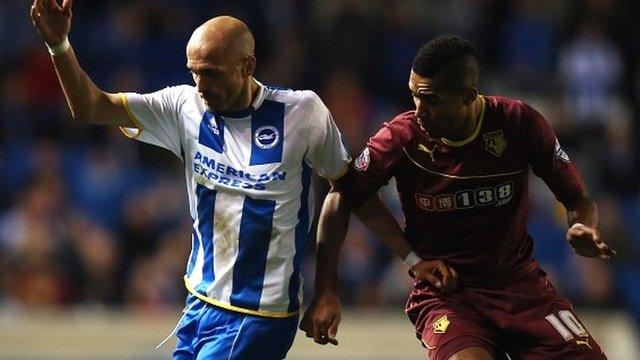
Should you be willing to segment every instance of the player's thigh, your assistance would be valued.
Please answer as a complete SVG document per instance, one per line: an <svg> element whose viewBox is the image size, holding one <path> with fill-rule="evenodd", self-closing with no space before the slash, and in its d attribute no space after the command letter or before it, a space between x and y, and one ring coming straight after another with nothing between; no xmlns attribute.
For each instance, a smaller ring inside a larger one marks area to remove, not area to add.
<svg viewBox="0 0 640 360"><path fill-rule="evenodd" d="M173 355L173 360L191 360L195 359L194 346L198 337L198 330L201 311L206 307L206 303L199 300L192 295L188 295L186 305L183 316L180 319L176 331L177 343Z"/></svg>
<svg viewBox="0 0 640 360"><path fill-rule="evenodd" d="M421 335L421 340L428 351L429 359L434 360L446 360L466 349L478 348L482 349L492 357L488 359L496 358L495 354L500 352L495 332L482 314L474 309L454 304L442 305L426 314L425 319L417 323L416 331Z"/></svg>
<svg viewBox="0 0 640 360"><path fill-rule="evenodd" d="M467 348L456 353L448 359L450 360L494 360L494 357L486 349L479 347L470 347L472 348Z"/></svg>
<svg viewBox="0 0 640 360"><path fill-rule="evenodd" d="M511 334L517 334L517 340L511 342L509 352L514 360L519 359L535 360L552 359L585 359L607 359L601 348L593 338L583 323L573 311L567 300L560 301L553 304L544 312L532 312L537 314L536 318L524 317L516 322L517 326L512 328Z"/></svg>
<svg viewBox="0 0 640 360"><path fill-rule="evenodd" d="M238 335L232 350L231 350L229 359L242 360L262 359L267 360L280 360L285 358L287 353L292 346L297 329L298 317L282 318L274 318L248 317L244 325Z"/></svg>
<svg viewBox="0 0 640 360"><path fill-rule="evenodd" d="M228 312L220 310L202 318L207 325L200 327L200 338L196 348L197 360L222 359L245 360L255 359L276 360L284 359L293 342L297 327L297 317L280 319L266 318Z"/></svg>

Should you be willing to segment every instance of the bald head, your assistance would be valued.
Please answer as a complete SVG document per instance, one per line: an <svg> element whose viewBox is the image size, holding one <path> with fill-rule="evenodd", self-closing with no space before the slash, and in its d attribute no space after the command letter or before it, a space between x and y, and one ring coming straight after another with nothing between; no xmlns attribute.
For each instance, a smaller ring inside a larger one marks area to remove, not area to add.
<svg viewBox="0 0 640 360"><path fill-rule="evenodd" d="M187 45L187 67L191 73L199 93L208 109L215 111L234 111L244 109L250 105L258 86L252 77L256 67L256 60L254 54L254 38L246 24L235 18L228 16L220 16L209 20L196 29L193 33Z"/></svg>
<svg viewBox="0 0 640 360"><path fill-rule="evenodd" d="M205 57L216 57L220 54L225 54L227 57L231 55L240 58L254 54L255 43L253 35L245 23L236 18L229 16L219 16L209 20L197 28L193 33L187 45L187 56L189 57L190 52L198 52Z"/></svg>

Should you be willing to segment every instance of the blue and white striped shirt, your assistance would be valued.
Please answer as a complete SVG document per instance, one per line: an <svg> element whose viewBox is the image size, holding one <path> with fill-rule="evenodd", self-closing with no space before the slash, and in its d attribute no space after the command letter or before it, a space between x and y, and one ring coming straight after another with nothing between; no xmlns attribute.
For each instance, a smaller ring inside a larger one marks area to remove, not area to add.
<svg viewBox="0 0 640 360"><path fill-rule="evenodd" d="M225 309L262 316L277 317L293 316L298 313L301 301L302 285L300 270L314 209L311 181L312 168L325 178L337 178L345 172L349 158L329 111L314 92L272 89L259 83L260 90L249 110L232 113L213 113L207 110L194 86L170 87L151 94L125 93L122 98L128 113L138 128L122 128L126 136L169 149L184 162L191 215L193 219L192 247L184 282L189 291L201 299Z"/></svg>

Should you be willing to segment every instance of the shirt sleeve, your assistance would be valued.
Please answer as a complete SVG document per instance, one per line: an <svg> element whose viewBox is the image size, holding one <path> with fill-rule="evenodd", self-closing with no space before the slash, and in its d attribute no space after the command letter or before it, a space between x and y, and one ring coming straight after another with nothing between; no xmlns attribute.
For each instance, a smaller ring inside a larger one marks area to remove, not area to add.
<svg viewBox="0 0 640 360"><path fill-rule="evenodd" d="M365 148L362 151L350 164L347 174L338 180L335 184L338 190L352 205L357 206L369 197L377 192L381 186L386 185L393 175L393 170L402 152L402 143L398 138L392 129L390 123L385 123L383 127L372 137L368 141Z"/></svg>
<svg viewBox="0 0 640 360"><path fill-rule="evenodd" d="M336 179L344 175L347 170L348 163L350 159L349 155L343 143L341 134L338 129L332 117L330 112L315 93L309 91L310 95L308 100L310 108L311 133L310 144L307 158L313 167L319 175L330 180Z"/></svg>
<svg viewBox="0 0 640 360"><path fill-rule="evenodd" d="M170 87L151 93L146 94L130 93L121 93L120 95L126 111L131 120L135 125L135 127L122 127L120 128L125 136L147 143L161 147L169 150L182 159L182 144L181 140L183 131L183 125L180 121L179 110L183 100L183 94L187 86L179 86L177 87Z"/></svg>
<svg viewBox="0 0 640 360"><path fill-rule="evenodd" d="M569 209L575 208L577 201L583 196L585 189L582 178L566 152L564 151L552 129L542 115L526 104L522 114L523 127L525 131L524 136L526 147L525 151L534 173L544 181L558 200Z"/></svg>

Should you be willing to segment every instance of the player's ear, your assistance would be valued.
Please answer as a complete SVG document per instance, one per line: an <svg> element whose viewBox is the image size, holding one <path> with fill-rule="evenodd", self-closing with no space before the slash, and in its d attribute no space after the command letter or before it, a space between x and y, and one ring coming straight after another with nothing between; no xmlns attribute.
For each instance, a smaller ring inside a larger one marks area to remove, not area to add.
<svg viewBox="0 0 640 360"><path fill-rule="evenodd" d="M249 55L245 57L245 58L242 65L242 75L246 77L252 75L253 75L254 72L256 67L256 60L255 56L251 55Z"/></svg>

